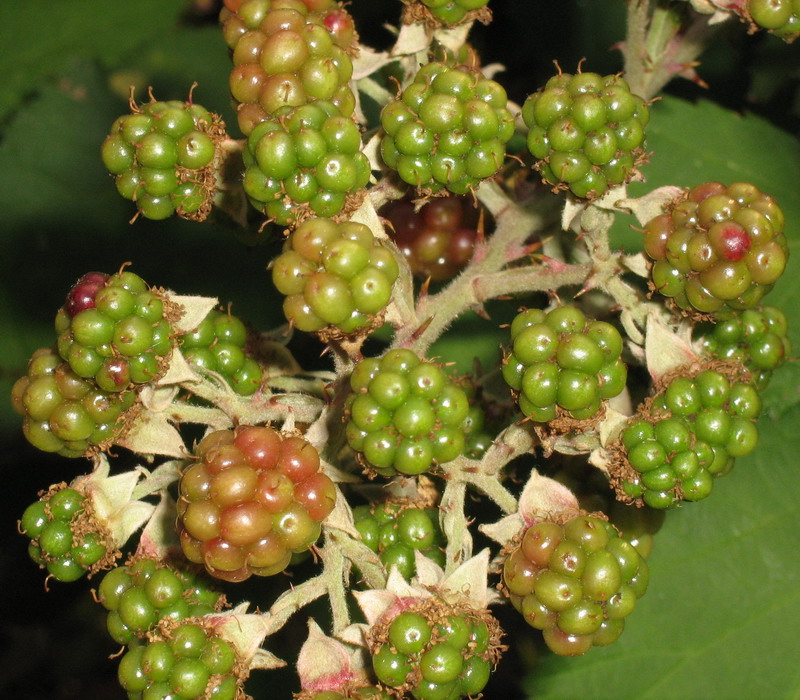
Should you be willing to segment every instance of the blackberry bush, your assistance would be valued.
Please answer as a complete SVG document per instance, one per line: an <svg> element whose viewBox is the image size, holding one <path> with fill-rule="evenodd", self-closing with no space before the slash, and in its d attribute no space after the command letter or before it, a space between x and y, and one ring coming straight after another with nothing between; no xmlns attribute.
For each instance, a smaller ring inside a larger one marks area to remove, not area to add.
<svg viewBox="0 0 800 700"><path fill-rule="evenodd" d="M225 125L219 117L193 101L156 101L151 92L151 101L138 107L131 99L131 113L116 120L102 146L103 163L115 180L117 191L124 197L133 201L144 218L160 220L176 213L183 218L201 221L208 216L216 190L216 166L220 157L220 142L226 138Z"/></svg>
<svg viewBox="0 0 800 700"><path fill-rule="evenodd" d="M535 166L546 183L553 185L556 190L568 190L577 197L593 200L604 195L609 187L628 182L637 175L638 169L646 160L644 130L649 120L649 108L643 98L631 92L628 82L619 75L601 76L595 73L568 74L559 72L538 91L527 98L522 109L522 116L528 129L527 139L528 149L536 160Z"/></svg>
<svg viewBox="0 0 800 700"><path fill-rule="evenodd" d="M791 40L795 4L663 0L532 8L499 0L435 0L348 4L325 0L194 0L175 28L176 3L113 3L94 16L78 62L66 42L48 51L22 9L8 18L9 56L38 56L36 71L6 66L0 153L15 156L3 183L8 324L0 357L28 450L8 470L10 495L30 493L15 481L41 479L39 501L21 504L16 548L46 570L45 587L94 575L129 557L92 584L123 697L216 699L270 696L309 699L637 696L642 687L666 689L657 659L670 658L670 693L691 698L707 675L728 695L778 695L791 685L773 652L792 626L775 623L775 590L791 590L793 486L788 473L796 446L794 330L789 305L797 207L789 187L796 179L797 141L747 112L772 113L793 130L791 48L768 32L746 39L755 22ZM47 671L82 673L57 684L86 697L106 697L73 651L93 650L74 622L93 623L82 607L65 636L70 652L47 649ZM708 101L689 104L664 87L675 77L704 82L744 117ZM156 101L153 90L186 92L195 79L238 133L226 134L220 117L192 100ZM727 19L726 51L747 40L748 65L700 56ZM94 187L103 165L140 212L135 228L125 228L127 203ZM552 46L601 70L549 76ZM8 565L7 599L32 619L31 592ZM47 14L69 39L83 2ZM62 294L53 291L79 258L89 271ZM29 696L33 655L18 688L14 667L5 674L17 696ZM713 607L700 630L686 623L687 604ZM622 55L579 50L574 42L589 34ZM61 456L81 475L40 478ZM253 322L247 326L219 304L223 291ZM129 266L180 290L151 288ZM746 599L749 625L724 628L740 611ZM98 130L116 99L123 116ZM659 595L644 598L650 562ZM783 72L762 68L766 56Z"/></svg>
<svg viewBox="0 0 800 700"><path fill-rule="evenodd" d="M612 479L620 499L643 503L655 508L670 508L682 500L691 501L701 500L711 493L714 478L729 473L736 457L748 455L757 446L758 432L755 422L761 410L761 397L746 375L740 377L729 372L710 369L694 373L687 369L670 381L651 401L644 404L622 432L620 448L623 457L617 467L612 469Z"/></svg>
<svg viewBox="0 0 800 700"><path fill-rule="evenodd" d="M110 637L119 644L136 646L136 640L141 640L165 620L179 622L190 617L200 617L213 612L224 604L224 598L190 569L177 569L156 559L144 557L132 560L126 565L112 569L103 577L95 594L98 602L108 611L106 626Z"/></svg>
<svg viewBox="0 0 800 700"><path fill-rule="evenodd" d="M626 387L627 367L620 358L623 345L622 338L615 327L605 322L588 320L579 308L572 306L561 306L546 312L539 309L527 309L517 314L511 325L512 350L503 363L503 378L517 395L520 407L525 415L537 422L549 422L562 415L578 420L589 419L596 415L605 400L615 397Z"/></svg>
<svg viewBox="0 0 800 700"><path fill-rule="evenodd" d="M787 335L788 325L786 315L779 309L768 305L757 309L748 309L725 321L698 327L699 340L703 352L713 357L739 363L746 367L752 374L755 387L760 391L766 388L774 370L781 366L792 353L791 343Z"/></svg>
<svg viewBox="0 0 800 700"><path fill-rule="evenodd" d="M263 372L258 362L248 351L248 331L244 323L238 317L215 309L206 316L196 328L180 337L181 352L192 367L199 370L210 370L223 375L237 394L248 396L259 390L263 377Z"/></svg>
<svg viewBox="0 0 800 700"><path fill-rule="evenodd" d="M613 526L605 520L591 515L579 515L560 523L544 520L533 525L524 532L518 546L505 559L503 567L503 586L514 606L531 626L542 631L545 643L556 654L570 656L585 654L593 646L605 646L615 641L623 631L626 618L633 612L638 600L646 591L649 579L647 564L634 546L622 538Z"/></svg>
<svg viewBox="0 0 800 700"><path fill-rule="evenodd" d="M89 273L80 278L70 290L65 303L56 315L55 328L58 338L58 351L74 373L83 378L90 379L102 390L109 393L126 391L134 386L154 382L164 374L168 361L166 356L172 351L174 340L172 323L180 317L180 311L158 290L150 288L137 274L124 270L110 276L100 273Z"/></svg>
<svg viewBox="0 0 800 700"><path fill-rule="evenodd" d="M348 443L358 454L360 461L367 469L386 476L396 473L414 475L429 471L434 465L452 461L463 453L465 445L463 424L469 414L469 401L465 392L436 364L422 360L410 350L396 349L379 358L366 358L356 365L350 378L351 395L347 398L346 411L347 419L346 434Z"/></svg>
<svg viewBox="0 0 800 700"><path fill-rule="evenodd" d="M120 554L107 527L98 521L94 515L91 503L81 491L60 483L41 495L40 499L26 508L19 522L20 531L31 539L28 550L31 559L58 581L69 582L109 567Z"/></svg>
<svg viewBox="0 0 800 700"><path fill-rule="evenodd" d="M216 431L205 437L197 447L194 463L182 473L179 486L178 527L182 550L189 561L204 565L209 573L224 580L241 581L252 575L268 576L284 571L294 553L306 551L319 538L322 520L330 514L336 499L335 487L329 477L320 471L320 459L315 448L300 436L285 436L268 427L243 426L235 431Z"/></svg>
<svg viewBox="0 0 800 700"><path fill-rule="evenodd" d="M352 21L342 5L331 0L320 2L300 0L226 0L220 19L223 35L230 50L234 66L230 75L230 91L237 104L238 124L243 134L249 135L258 124L268 119L285 107L296 107L321 100L333 102L344 116L353 114L355 98L350 86L353 68L348 51L352 51L355 33Z"/></svg>
<svg viewBox="0 0 800 700"><path fill-rule="evenodd" d="M464 194L498 172L506 157L505 146L514 132L514 117L508 109L506 92L500 84L462 66L451 67L443 63L431 62L420 68L410 85L394 100L386 105L381 113L381 122L384 132L380 145L382 159L387 166L396 171L404 182L416 188L418 193L446 190L455 194Z"/></svg>
<svg viewBox="0 0 800 700"><path fill-rule="evenodd" d="M366 225L353 222L337 224L329 219L314 218L305 222L290 233L283 247L283 252L272 263L272 278L277 290L286 296L283 306L285 315L290 324L301 331L316 332L323 338L367 333L381 322L384 311L391 299L392 287L400 271L392 252L377 239Z"/></svg>
<svg viewBox="0 0 800 700"><path fill-rule="evenodd" d="M653 218L645 226L644 247L652 261L652 289L671 299L680 309L702 314L711 314L720 319L729 317L732 311L739 311L756 306L784 272L788 255L788 249L784 233L784 215L775 200L748 183L734 183L727 187L717 181L693 187L668 207L668 211Z"/></svg>
<svg viewBox="0 0 800 700"><path fill-rule="evenodd" d="M443 546L445 541L438 522L438 509L434 507L421 507L407 502L390 500L379 504L357 506L353 512L355 525L366 545L380 555L381 562L388 571L395 567L404 578L411 579L416 572L415 551L419 552L441 566L445 564Z"/></svg>
<svg viewBox="0 0 800 700"><path fill-rule="evenodd" d="M249 135L244 155L246 168L242 185L253 206L281 225L295 224L310 216L331 217L352 211L361 198L359 194L369 181L370 167L367 159L361 151L361 137L356 123L342 113L333 103L322 101L296 107L281 107L272 118L261 122Z"/></svg>

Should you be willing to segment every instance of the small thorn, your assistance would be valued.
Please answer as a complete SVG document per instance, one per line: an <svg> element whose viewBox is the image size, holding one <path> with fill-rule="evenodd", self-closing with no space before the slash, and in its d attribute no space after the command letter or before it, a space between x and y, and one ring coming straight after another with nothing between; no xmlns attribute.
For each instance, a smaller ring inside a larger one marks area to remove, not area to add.
<svg viewBox="0 0 800 700"><path fill-rule="evenodd" d="M413 342L417 340L424 332L429 326L433 320L433 316L429 316L412 334L410 340Z"/></svg>

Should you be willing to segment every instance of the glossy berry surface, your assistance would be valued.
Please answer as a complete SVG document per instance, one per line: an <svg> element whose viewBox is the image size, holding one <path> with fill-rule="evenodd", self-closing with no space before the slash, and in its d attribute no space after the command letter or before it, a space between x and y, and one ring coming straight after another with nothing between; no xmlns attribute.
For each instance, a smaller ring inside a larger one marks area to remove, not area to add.
<svg viewBox="0 0 800 700"><path fill-rule="evenodd" d="M230 49L234 66L230 74L229 87L237 106L238 125L247 137L258 124L276 115L283 107L296 107L318 101L333 103L344 117L354 112L355 98L349 85L354 69L348 52L352 52L356 36L352 19L342 5L331 0L320 2L302 2L298 0L246 0L238 3L227 3L220 16L224 38Z"/></svg>
<svg viewBox="0 0 800 700"><path fill-rule="evenodd" d="M151 98L150 102L134 107L133 112L116 119L100 150L105 168L114 176L118 192L125 198L134 202L143 217L159 220L174 214L187 219L202 221L208 216L216 189L214 168L217 157L217 144L225 137L225 126L219 117L192 101L157 101Z"/></svg>
<svg viewBox="0 0 800 700"><path fill-rule="evenodd" d="M628 424L622 433L619 448L624 456L622 468L611 477L619 499L629 502L643 503L653 508L670 508L683 501L697 501L707 497L712 491L714 478L730 473L735 459L751 453L758 441L758 432L755 421L761 411L761 400L755 387L745 379L741 380L716 370L704 370L692 376L677 376Z"/></svg>
<svg viewBox="0 0 800 700"><path fill-rule="evenodd" d="M118 681L131 700L140 700L176 698L188 700L211 698L222 700L234 700L241 697L241 680L237 674L238 658L235 648L232 644L205 627L199 619L195 618L176 626L163 626L142 644L131 647L120 661L118 669Z"/></svg>
<svg viewBox="0 0 800 700"><path fill-rule="evenodd" d="M259 124L249 135L243 155L246 168L243 180L243 188L253 206L280 225L296 224L311 216L332 217L351 210L360 202L360 191L367 185L370 175L370 164L361 150L361 137L357 124L330 101L318 101L298 107L282 107L273 116Z"/></svg>
<svg viewBox="0 0 800 700"><path fill-rule="evenodd" d="M74 314L75 305L71 302L77 289L83 289L86 285L80 279L69 292L65 304L56 315L55 328L58 335L58 352L76 375L94 382L104 393L124 392L136 386L156 381L165 371L168 356L173 346L171 319L175 313L170 303L160 292L150 289L138 275L125 270L107 277L103 286L97 288L91 306L84 304L81 310Z"/></svg>
<svg viewBox="0 0 800 700"><path fill-rule="evenodd" d="M177 623L185 618L205 615L219 609L224 603L220 593L216 591L199 575L187 568L179 569L150 558L142 558L110 570L101 581L96 592L96 598L107 611L107 629L114 642L128 645L150 632L165 618Z"/></svg>
<svg viewBox="0 0 800 700"><path fill-rule="evenodd" d="M409 199L398 200L389 204L381 210L381 214L391 223L388 232L402 252L415 276L423 280L429 279L435 282L446 281L456 276L471 260L478 237L478 215L471 198L466 195L432 199L415 212L415 204Z"/></svg>
<svg viewBox="0 0 800 700"><path fill-rule="evenodd" d="M409 580L416 574L415 551L419 552L443 567L445 563L444 550L445 540L439 524L439 513L436 507L419 507L411 503L389 501L378 504L357 506L353 512L356 529L360 532L364 543L379 555L388 572L394 566L405 579Z"/></svg>
<svg viewBox="0 0 800 700"><path fill-rule="evenodd" d="M517 315L511 325L512 350L505 360L502 369L504 380L518 396L520 408L525 415L538 422L553 421L559 414L559 410L572 418L580 420L594 417L600 409L603 401L618 395L625 387L628 369L620 357L623 345L622 338L615 327L605 322L589 319L575 306L560 306L547 312L537 309L526 309Z"/></svg>
<svg viewBox="0 0 800 700"><path fill-rule="evenodd" d="M302 437L284 435L268 427L241 426L234 431L223 430L210 433L199 443L195 455L196 461L184 471L180 479L178 507L178 529L183 552L190 561L202 565L215 577L230 581L242 581L253 575L267 576L282 572L288 565L293 553L305 552L319 538L322 522L335 506L336 492L333 482L321 470L318 451Z"/></svg>
<svg viewBox="0 0 800 700"><path fill-rule="evenodd" d="M102 390L91 380L78 376L54 349L43 348L36 351L30 359L26 375L15 382L11 393L12 405L16 412L23 417L23 432L27 440L38 449L68 457L90 455L106 449L124 434L130 413L136 402L135 391L110 392Z"/></svg>
<svg viewBox="0 0 800 700"><path fill-rule="evenodd" d="M498 624L486 611L480 612L469 608L433 603L413 605L382 622L380 627L371 629L368 634L374 673L382 684L397 691L405 691L418 700L433 698L459 698L477 695L483 690L500 655L498 644L501 632Z"/></svg>
<svg viewBox="0 0 800 700"><path fill-rule="evenodd" d="M428 22L442 25L447 26L478 19L486 23L490 18L487 7L489 0L405 0L407 7L406 14L409 18Z"/></svg>
<svg viewBox="0 0 800 700"><path fill-rule="evenodd" d="M399 268L392 252L364 224L353 222L336 223L329 219L314 218L306 221L290 233L284 244L282 253L272 262L272 279L278 291L285 295L283 307L286 318L292 326L306 332L321 332L325 337L357 335L369 331L380 319L391 298L394 283L399 273Z"/></svg>
<svg viewBox="0 0 800 700"><path fill-rule="evenodd" d="M545 86L527 98L522 109L522 117L529 130L527 140L528 149L536 160L535 166L544 180L558 190L568 190L577 197L592 200L604 195L609 188L630 181L637 173L637 169L645 160L645 128L649 120L649 108L642 98L632 93L628 84L620 75L601 76L595 73L559 74L548 81Z"/></svg>
<svg viewBox="0 0 800 700"><path fill-rule="evenodd" d="M437 365L421 359L408 349L394 349L379 358L366 358L356 365L350 379L351 394L346 401L346 434L349 445L357 452L363 466L386 477L398 473L409 475L421 474L439 463L449 462L463 453L465 445L464 423L469 413L469 400L465 392Z"/></svg>
<svg viewBox="0 0 800 700"><path fill-rule="evenodd" d="M507 107L507 93L498 83L464 67L451 67L443 63L432 62L423 66L400 96L386 105L381 113L381 122L384 132L380 148L382 159L406 183L416 188L419 193L436 192L445 189L455 194L465 194L499 171L505 159L505 145L514 133L514 119Z"/></svg>
<svg viewBox="0 0 800 700"><path fill-rule="evenodd" d="M709 356L742 364L752 373L754 386L760 391L766 387L775 369L783 365L787 358L791 357L792 347L787 334L788 324L785 314L779 309L769 306L753 309L748 309L732 316L727 320L714 324L703 324L697 328L702 351Z"/></svg>
<svg viewBox="0 0 800 700"><path fill-rule="evenodd" d="M648 566L634 546L623 538L609 522L595 516L579 515L562 524L545 520L534 524L525 531L519 545L505 560L503 568L503 586L513 605L531 626L542 631L545 643L556 654L568 656L582 655L595 646L605 646L616 640L623 631L626 617L632 612L648 585Z"/></svg>
<svg viewBox="0 0 800 700"><path fill-rule="evenodd" d="M181 352L192 367L196 369L216 372L222 375L238 395L250 396L260 388L263 378L263 371L261 366L250 354L247 347L249 336L246 326L239 318L229 313L213 310L196 328L180 337Z"/></svg>
<svg viewBox="0 0 800 700"><path fill-rule="evenodd" d="M19 522L20 532L30 538L28 551L32 560L48 572L49 576L64 582L74 581L88 573L92 574L111 565L116 555L116 549L106 528L96 520L84 494L76 489L60 485L50 489L37 501L26 508Z"/></svg>
<svg viewBox="0 0 800 700"><path fill-rule="evenodd" d="M708 182L691 189L645 225L644 240L645 253L652 259L651 288L671 299L678 308L720 319L729 318L732 313L757 306L783 273L787 263L788 248L784 231L784 216L776 201L750 184L739 182L726 186L718 182Z"/></svg>
<svg viewBox="0 0 800 700"><path fill-rule="evenodd" d="M745 0L742 7L734 6L734 11L742 14L744 18L750 20L754 28L764 29L779 37L788 43L792 42L800 36L800 0Z"/></svg>

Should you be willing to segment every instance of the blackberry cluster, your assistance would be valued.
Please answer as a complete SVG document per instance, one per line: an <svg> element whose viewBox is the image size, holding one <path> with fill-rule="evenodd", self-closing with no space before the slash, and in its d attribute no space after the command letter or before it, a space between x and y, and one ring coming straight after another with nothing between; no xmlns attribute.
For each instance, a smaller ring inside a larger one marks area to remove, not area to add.
<svg viewBox="0 0 800 700"><path fill-rule="evenodd" d="M224 605L224 598L191 571L174 568L154 559L142 558L111 570L103 578L96 593L96 598L107 611L107 629L114 642L125 645L134 645L166 619L178 622L188 617L199 617L213 612Z"/></svg>
<svg viewBox="0 0 800 700"><path fill-rule="evenodd" d="M477 224L478 216L470 198L458 196L432 199L417 211L414 202L407 198L389 203L380 213L392 224L388 231L406 259L414 275L423 280L429 279L434 282L446 281L456 276L471 260L478 237Z"/></svg>
<svg viewBox="0 0 800 700"><path fill-rule="evenodd" d="M612 186L628 182L637 174L637 167L645 161L645 128L649 120L649 109L644 100L631 92L628 83L619 75L601 76L595 73L559 74L549 79L544 87L527 98L522 109L522 117L529 130L527 139L528 149L536 160L536 167L545 181L558 189L568 189L577 197L593 200L602 196Z"/></svg>
<svg viewBox="0 0 800 700"><path fill-rule="evenodd" d="M800 0L748 0L744 3L743 16L751 21L754 29L765 29L789 43L800 37Z"/></svg>
<svg viewBox="0 0 800 700"><path fill-rule="evenodd" d="M347 213L360 202L361 192L370 179L370 166L367 158L361 151L361 136L357 125L350 117L344 116L332 102L320 101L298 107L283 107L274 116L262 122L250 132L243 154L245 166L243 188L253 206L281 225L295 224L311 216L332 217L343 211Z"/></svg>
<svg viewBox="0 0 800 700"><path fill-rule="evenodd" d="M63 484L49 490L37 501L26 508L19 522L19 531L31 539L28 549L31 559L42 568L46 568L50 576L62 582L75 581L87 573L92 574L109 565L118 555L107 530L97 522L84 494Z"/></svg>
<svg viewBox="0 0 800 700"><path fill-rule="evenodd" d="M618 447L623 457L622 463L612 470L612 482L620 500L657 508L669 508L683 501L700 501L711 493L714 478L728 473L733 467L734 459L749 454L757 445L758 433L755 423L761 408L761 401L757 391L750 382L710 368L690 376L677 376L650 401L646 402L624 430Z"/></svg>
<svg viewBox="0 0 800 700"><path fill-rule="evenodd" d="M705 324L699 328L703 352L713 357L741 364L747 368L751 373L754 386L760 391L766 388L774 370L781 366L791 354L791 344L787 334L787 319L783 312L772 306L764 306L759 309L748 309L727 320L714 324Z"/></svg>
<svg viewBox="0 0 800 700"><path fill-rule="evenodd" d="M399 273L399 267L390 249L377 239L366 225L354 222L337 223L329 219L314 218L306 221L290 233L284 244L282 253L272 262L272 279L278 291L286 296L283 306L285 316L292 326L306 332L317 332L326 337L355 335L367 331L381 322L383 311L391 300L393 285Z"/></svg>
<svg viewBox="0 0 800 700"><path fill-rule="evenodd" d="M402 180L415 187L420 193L440 191L446 189L455 194L465 194L479 185L482 180L492 177L500 170L506 155L505 146L514 132L514 117L508 109L505 89L500 84L464 67L452 67L440 62L431 62L421 67L411 83L398 98L388 103L381 112L381 123L385 133L381 141L381 155L387 166L397 172Z"/></svg>
<svg viewBox="0 0 800 700"><path fill-rule="evenodd" d="M577 420L590 419L598 413L604 400L617 396L625 386L627 378L627 367L620 357L623 346L622 338L616 328L606 322L587 319L576 306L560 306L548 312L537 309L525 309L517 315L511 325L512 350L505 360L502 370L505 381L518 396L520 408L525 415L538 422L548 422L557 418L560 411Z"/></svg>
<svg viewBox="0 0 800 700"><path fill-rule="evenodd" d="M433 19L436 24L453 25L476 19L486 23L492 19L487 7L489 0L404 0L406 7L404 17L411 21L429 21Z"/></svg>
<svg viewBox="0 0 800 700"><path fill-rule="evenodd" d="M86 274L71 288L64 305L56 314L55 327L58 337L58 352L76 375L94 381L101 390L107 392L124 392L133 386L152 382L164 373L173 345L171 320L176 312L162 294L151 288L136 274L123 270L111 276L96 272Z"/></svg>
<svg viewBox="0 0 800 700"><path fill-rule="evenodd" d="M352 115L355 105L355 97L349 85L353 70L352 62L347 52L354 51L356 36L352 19L340 4L332 0L227 0L220 16L224 38L231 51L234 65L229 82L231 93L236 102L239 127L248 136L256 125L274 116L281 108L298 106L321 100L332 102L343 116Z"/></svg>
<svg viewBox="0 0 800 700"><path fill-rule="evenodd" d="M456 699L479 694L488 682L493 667L499 659L498 645L501 632L498 624L487 611L479 611L463 606L451 606L432 598L429 602L409 606L391 619L380 622L368 632L368 640L372 654L373 669L377 678L388 688L407 693L418 700L438 698Z"/></svg>
<svg viewBox="0 0 800 700"><path fill-rule="evenodd" d="M115 178L117 190L124 198L134 201L142 215L150 219L164 219L176 213L183 218L201 221L207 218L216 189L215 178L215 164L218 144L225 136L225 125L217 115L192 102L151 100L148 104L133 107L132 113L119 117L112 126L110 134L103 143L101 153L104 165Z"/></svg>
<svg viewBox="0 0 800 700"><path fill-rule="evenodd" d="M645 226L644 247L647 254L654 262L651 273L652 288L673 301L682 310L724 318L731 316L732 312L748 309L758 305L784 271L788 256L788 248L784 231L784 215L774 199L748 183L739 182L726 186L718 182L709 182L690 189L680 198L668 206L666 211L650 220Z"/></svg>
<svg viewBox="0 0 800 700"><path fill-rule="evenodd" d="M438 519L439 513L437 507L422 507L406 502L387 501L379 504L357 506L353 511L355 526L360 533L365 544L373 551L379 554L381 561L388 572L394 566L407 581L416 574L415 551L419 551L442 567L446 564L443 548L445 543Z"/></svg>
<svg viewBox="0 0 800 700"><path fill-rule="evenodd" d="M11 395L13 409L23 417L23 432L27 440L35 447L45 452L54 452L66 457L80 457L106 448L123 433L129 413L136 403L135 391L111 392L103 391L92 381L78 376L53 348L41 348L31 356L26 374L13 385Z"/></svg>
<svg viewBox="0 0 800 700"><path fill-rule="evenodd" d="M356 451L363 466L385 476L397 474L416 475L428 471L433 465L451 461L465 452L465 440L463 424L469 413L469 400L465 392L436 364L422 360L409 349L393 349L380 358L366 358L356 365L349 380L352 392L346 401L345 409L347 418L346 434L349 445Z"/></svg>
<svg viewBox="0 0 800 700"><path fill-rule="evenodd" d="M243 697L240 663L234 646L208 628L201 619L188 619L177 625L163 625L142 644L130 648L121 660L118 669L118 679L130 700L142 700L176 698L184 700L234 700Z"/></svg>
<svg viewBox="0 0 800 700"><path fill-rule="evenodd" d="M235 392L243 396L250 396L260 388L263 378L262 368L256 360L249 356L247 351L248 331L244 323L237 317L225 312L214 310L192 331L179 337L182 353L191 366L197 369L217 372L226 379Z"/></svg>
<svg viewBox="0 0 800 700"><path fill-rule="evenodd" d="M284 435L269 427L241 426L235 430L223 430L210 433L198 445L195 455L196 461L183 472L179 483L178 528L183 553L191 562L203 564L209 573L223 580L242 581L254 574L266 576L281 572L288 566L293 553L305 552L319 538L322 521L335 506L336 492L333 482L321 470L318 451L302 437Z"/></svg>
<svg viewBox="0 0 800 700"><path fill-rule="evenodd" d="M584 654L593 646L605 646L614 642L623 632L626 617L634 610L637 601L646 591L649 577L647 564L632 544L620 536L613 526L604 519L590 515L579 515L562 524L545 520L534 524L525 531L519 546L506 558L503 569L503 583L513 605L531 626L542 631L545 643L556 654L571 656Z"/></svg>

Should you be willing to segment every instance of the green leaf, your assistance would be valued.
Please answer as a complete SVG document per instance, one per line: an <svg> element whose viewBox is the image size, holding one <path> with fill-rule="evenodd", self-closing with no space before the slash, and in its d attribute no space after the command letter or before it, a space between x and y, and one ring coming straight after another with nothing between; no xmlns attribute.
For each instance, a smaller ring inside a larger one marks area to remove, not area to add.
<svg viewBox="0 0 800 700"><path fill-rule="evenodd" d="M4 2L0 11L0 46L4 47L0 57L0 121L8 117L20 104L25 97L38 89L43 80L60 71L65 61L74 56L98 60L108 67L116 66L122 57L172 26L188 3L183 0L136 0L132 2L104 2L100 0L28 0L24 2Z"/></svg>
<svg viewBox="0 0 800 700"><path fill-rule="evenodd" d="M655 548L650 558L651 571L650 586L629 618L621 638L610 647L591 649L585 656L571 659L547 655L527 678L526 691L537 700L580 698L584 700L684 700L688 698L769 698L773 700L796 698L800 692L800 676L795 657L800 598L796 516L797 475L796 464L800 441L796 427L800 421L800 407L795 407L776 422L761 420L762 442L752 456L738 460L732 474L718 480L708 500L668 513L663 529L655 536Z"/></svg>

